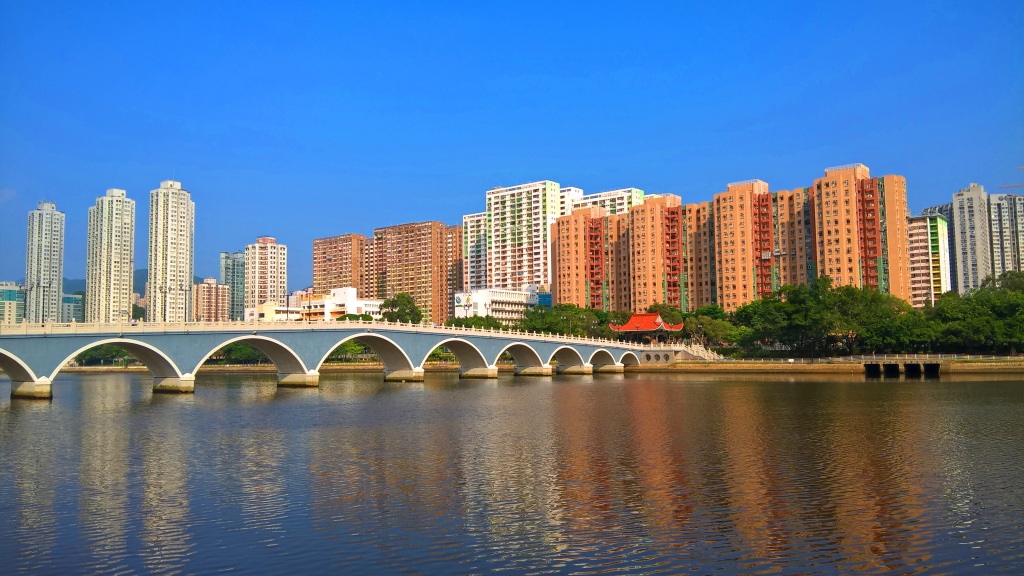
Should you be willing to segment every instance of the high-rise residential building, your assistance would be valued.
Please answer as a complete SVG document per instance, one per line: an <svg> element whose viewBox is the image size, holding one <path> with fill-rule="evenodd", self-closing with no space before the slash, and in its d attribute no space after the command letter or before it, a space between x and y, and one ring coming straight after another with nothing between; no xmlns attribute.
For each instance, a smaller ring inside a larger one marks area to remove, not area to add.
<svg viewBox="0 0 1024 576"><path fill-rule="evenodd" d="M714 246L717 294L717 303L730 313L742 305L771 292L772 237L771 232L771 196L766 182L759 180L747 180L728 184L726 192L715 194L713 211L714 225L716 232Z"/></svg>
<svg viewBox="0 0 1024 576"><path fill-rule="evenodd" d="M628 226L630 270L630 309L634 312L645 312L650 305L660 303L680 308L683 302L684 254L684 215L680 197L668 193L647 199L641 204L633 206L628 212Z"/></svg>
<svg viewBox="0 0 1024 576"><path fill-rule="evenodd" d="M364 276L366 269L364 262L367 238L360 234L344 234L342 235L313 239L313 292L317 295L327 295L332 288L355 287L360 297L365 297L367 286Z"/></svg>
<svg viewBox="0 0 1024 576"><path fill-rule="evenodd" d="M85 315L84 313L83 296L79 294L62 294L61 317L61 323L70 323L74 322L79 323L84 322Z"/></svg>
<svg viewBox="0 0 1024 576"><path fill-rule="evenodd" d="M146 316L148 322L183 322L190 318L192 310L191 302L194 262L195 205L188 191L182 188L181 182L169 180L161 182L160 187L150 192L148 275L146 294L147 301Z"/></svg>
<svg viewBox="0 0 1024 576"><path fill-rule="evenodd" d="M487 212L463 215L463 252L464 256L463 275L463 284L468 291L479 290L487 287L487 251L488 239Z"/></svg>
<svg viewBox="0 0 1024 576"><path fill-rule="evenodd" d="M220 284L228 286L228 319L234 321L244 320L245 315L245 251L220 252Z"/></svg>
<svg viewBox="0 0 1024 576"><path fill-rule="evenodd" d="M460 266L462 258L462 226L447 226L440 222L431 221L398 225L374 229L373 243L373 268L375 291L374 298L382 300L391 298L400 293L408 293L422 311L424 321L443 324L452 312L454 303L454 292L461 291L462 277Z"/></svg>
<svg viewBox="0 0 1024 576"><path fill-rule="evenodd" d="M993 274L997 277L1008 271L1019 271L1024 270L1024 225L1024 196L1009 194L991 194L989 198L990 235L992 248L992 254Z"/></svg>
<svg viewBox="0 0 1024 576"><path fill-rule="evenodd" d="M561 213L563 200L558 182L540 181L509 187L497 187L486 192L486 204L488 244L487 261L487 281L490 288L519 289L524 285L551 285L550 256L550 226Z"/></svg>
<svg viewBox="0 0 1024 576"><path fill-rule="evenodd" d="M25 309L25 292L22 286L10 281L0 282L0 324L17 324L23 321Z"/></svg>
<svg viewBox="0 0 1024 576"><path fill-rule="evenodd" d="M910 303L915 307L923 307L927 304L933 304L944 293L950 290L950 277L948 235L948 226L945 218L940 215L924 215L910 218L908 225L908 246L910 269Z"/></svg>
<svg viewBox="0 0 1024 576"><path fill-rule="evenodd" d="M894 175L871 178L868 168L862 164L851 164L825 169L825 176L816 180L812 192L812 201L816 239L816 270L818 274L830 276L835 286L850 285L858 287L871 287L909 301L909 263L907 259L907 219L908 215L905 178Z"/></svg>
<svg viewBox="0 0 1024 576"><path fill-rule="evenodd" d="M383 286L380 280L380 276L377 272L376 249L374 237L368 237L364 245L364 270L363 274L364 284L362 292L365 294L364 298L371 299L382 299L382 293Z"/></svg>
<svg viewBox="0 0 1024 576"><path fill-rule="evenodd" d="M55 203L47 201L40 201L37 209L28 213L25 284L26 295L25 318L29 323L60 322L60 303L63 290L63 266L65 215L56 209Z"/></svg>
<svg viewBox="0 0 1024 576"><path fill-rule="evenodd" d="M225 322L230 320L230 296L231 290L229 286L217 283L215 278L205 278L203 282L193 285L193 303L194 307L192 316L195 322Z"/></svg>
<svg viewBox="0 0 1024 576"><path fill-rule="evenodd" d="M949 256L948 261L950 271L949 276L950 290L958 291L958 278L957 259L955 253L956 242L953 209L953 203L949 203L942 205L934 206L926 208L922 211L922 216L940 216L944 217L947 223Z"/></svg>
<svg viewBox="0 0 1024 576"><path fill-rule="evenodd" d="M610 282L618 276L613 266L614 262L609 253L615 241L607 242L609 228L606 209L599 207L590 207L575 210L569 214L559 217L552 226L552 277L551 292L556 303L574 304L578 307L611 310Z"/></svg>
<svg viewBox="0 0 1024 576"><path fill-rule="evenodd" d="M715 251L715 223L713 201L687 204L683 209L683 263L682 290L680 307L685 310L692 310L718 303L718 293Z"/></svg>
<svg viewBox="0 0 1024 576"><path fill-rule="evenodd" d="M811 190L807 188L799 188L789 191L779 191L772 194L772 202L774 247L772 253L773 260L772 287L773 292L786 285L804 285L816 276L813 225L811 206Z"/></svg>
<svg viewBox="0 0 1024 576"><path fill-rule="evenodd" d="M287 288L287 247L283 244L278 244L274 237L264 236L256 238L255 243L245 246L245 292L244 303L246 309L254 309L267 302L273 302L282 306L287 306L288 299Z"/></svg>
<svg viewBox="0 0 1024 576"><path fill-rule="evenodd" d="M84 319L89 322L108 323L129 322L132 317L132 307L134 260L135 202L127 197L125 190L108 188L104 196L97 197L95 205L88 209L86 269L86 289L84 305Z"/></svg>
<svg viewBox="0 0 1024 576"><path fill-rule="evenodd" d="M954 245L950 248L956 261L957 279L956 284L958 292L962 294L979 287L984 280L993 274L994 269L992 259L989 206L988 196L983 187L976 183L972 183L967 187L954 194L952 204L954 235Z"/></svg>
<svg viewBox="0 0 1024 576"><path fill-rule="evenodd" d="M625 188L586 195L581 195L570 200L571 211L585 208L596 207L604 208L608 214L613 215L626 213L633 206L638 205L644 202L644 192L636 188ZM563 188L563 193L567 190L579 190L572 188Z"/></svg>
<svg viewBox="0 0 1024 576"><path fill-rule="evenodd" d="M560 187L559 192L558 212L557 217L565 216L573 211L575 202L583 198L584 192L581 188L575 187Z"/></svg>

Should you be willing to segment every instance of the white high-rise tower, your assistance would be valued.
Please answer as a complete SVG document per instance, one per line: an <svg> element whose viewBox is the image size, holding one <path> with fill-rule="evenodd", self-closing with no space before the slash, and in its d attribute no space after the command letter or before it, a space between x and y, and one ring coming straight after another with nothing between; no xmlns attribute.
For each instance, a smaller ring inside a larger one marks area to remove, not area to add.
<svg viewBox="0 0 1024 576"><path fill-rule="evenodd" d="M285 306L288 304L287 284L287 247L283 244L279 244L274 237L265 236L256 238L256 242L245 247L244 276L244 304L246 309L252 310L269 301Z"/></svg>
<svg viewBox="0 0 1024 576"><path fill-rule="evenodd" d="M151 191L150 201L147 298L147 322L180 322L190 320L192 313L192 289L194 262L194 219L195 205L188 192L181 187L181 183L176 181L163 181L159 188Z"/></svg>
<svg viewBox="0 0 1024 576"><path fill-rule="evenodd" d="M86 289L85 302L85 318L87 322L113 323L130 321L132 312L134 258L135 200L127 199L125 189L108 189L105 195L97 198L95 205L88 209Z"/></svg>
<svg viewBox="0 0 1024 576"><path fill-rule="evenodd" d="M28 215L25 284L26 297L25 314L25 321L31 323L60 322L60 307L63 288L63 265L65 214L56 210L55 203L47 201L40 201L36 210L30 211Z"/></svg>

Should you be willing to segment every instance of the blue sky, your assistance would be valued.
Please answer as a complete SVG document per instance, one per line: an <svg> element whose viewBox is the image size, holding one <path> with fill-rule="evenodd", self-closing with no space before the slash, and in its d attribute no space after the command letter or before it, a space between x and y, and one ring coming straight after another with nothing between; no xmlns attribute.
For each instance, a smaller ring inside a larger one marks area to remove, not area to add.
<svg viewBox="0 0 1024 576"><path fill-rule="evenodd" d="M311 284L311 242L318 237L425 219L459 223L463 214L483 210L486 189L547 178L591 193L626 186L681 195L685 202L707 200L733 181L760 177L774 190L808 185L828 166L862 161L876 174L906 175L911 210L942 202L973 180L995 193L1001 184L1024 183L1024 104L1024 2L744 3L620 3L480 2L440 6L425 2L343 3L146 3L0 2L0 279L23 278L26 213L41 199L53 200L67 216L65 276L84 278L87 209L108 187L124 188L137 203L136 268L146 267L148 192L165 179L181 180L196 202L196 275L216 276L219 251L240 249L259 235L274 235L290 249L289 282L292 289Z"/></svg>

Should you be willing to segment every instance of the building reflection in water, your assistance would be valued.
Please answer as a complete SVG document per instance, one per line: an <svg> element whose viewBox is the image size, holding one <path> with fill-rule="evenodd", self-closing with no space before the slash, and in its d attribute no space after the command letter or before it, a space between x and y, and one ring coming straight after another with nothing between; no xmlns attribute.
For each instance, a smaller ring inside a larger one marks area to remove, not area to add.
<svg viewBox="0 0 1024 576"><path fill-rule="evenodd" d="M0 458L6 465L0 477L11 478L16 498L16 523L13 534L3 534L2 538L14 541L14 553L20 566L31 572L43 572L55 570L52 566L57 537L58 524L54 507L65 453L64 439L54 439L41 445L38 440L51 432L41 427L58 409L48 402L12 399L4 417L3 454ZM9 560L0 558L0 566Z"/></svg>
<svg viewBox="0 0 1024 576"><path fill-rule="evenodd" d="M145 428L134 436L141 459L141 553L145 569L150 572L173 573L184 569L194 543L191 530L190 501L188 482L191 470L189 452L195 436L188 423L182 421L190 410L172 408L175 404L184 407L195 404L191 395L154 395L153 403L157 409L147 410L143 415L146 419Z"/></svg>
<svg viewBox="0 0 1024 576"><path fill-rule="evenodd" d="M79 434L80 450L80 487L78 509L82 537L92 556L90 568L101 572L122 572L129 569L125 562L127 557L129 485L130 423L128 409L132 402L131 377L126 375L87 375L82 378L83 393L80 398L81 426Z"/></svg>

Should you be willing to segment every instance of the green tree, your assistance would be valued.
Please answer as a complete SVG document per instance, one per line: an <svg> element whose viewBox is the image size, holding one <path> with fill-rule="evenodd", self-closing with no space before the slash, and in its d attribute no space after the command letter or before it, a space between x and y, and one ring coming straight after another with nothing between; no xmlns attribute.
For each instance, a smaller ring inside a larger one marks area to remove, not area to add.
<svg viewBox="0 0 1024 576"><path fill-rule="evenodd" d="M682 310L666 303L656 303L648 306L647 311L649 313L658 313L664 322L670 324L677 324L683 321L683 314Z"/></svg>
<svg viewBox="0 0 1024 576"><path fill-rule="evenodd" d="M411 295L407 293L400 293L391 298L385 299L382 303L380 309L382 318L389 322L396 322L416 324L421 323L423 316L422 312L415 302Z"/></svg>
<svg viewBox="0 0 1024 576"><path fill-rule="evenodd" d="M449 318L444 325L448 326L481 329L501 330L507 327L496 318L489 316L484 317L478 316L473 316L464 318Z"/></svg>
<svg viewBox="0 0 1024 576"><path fill-rule="evenodd" d="M135 304L132 304L132 319L139 320L144 320L145 316L145 308L139 306Z"/></svg>

